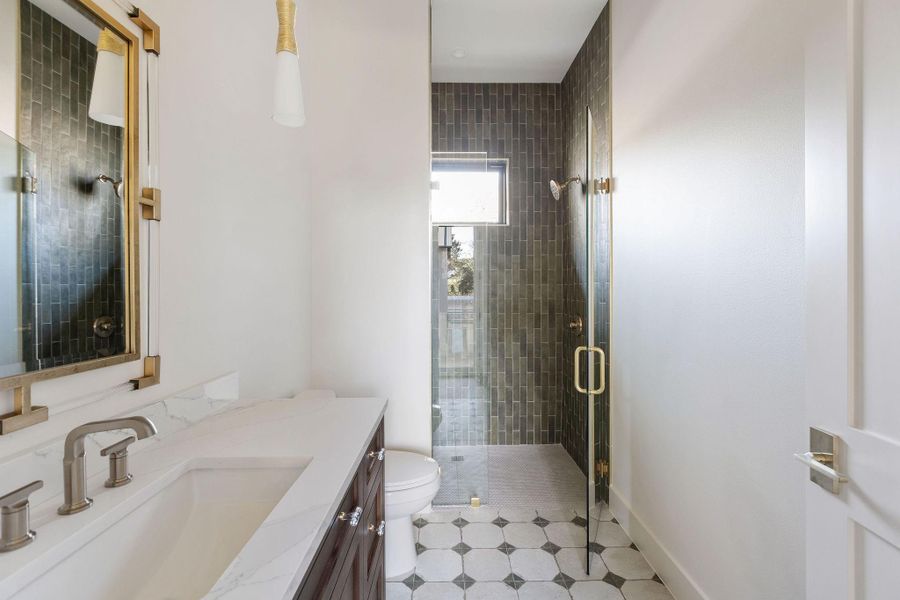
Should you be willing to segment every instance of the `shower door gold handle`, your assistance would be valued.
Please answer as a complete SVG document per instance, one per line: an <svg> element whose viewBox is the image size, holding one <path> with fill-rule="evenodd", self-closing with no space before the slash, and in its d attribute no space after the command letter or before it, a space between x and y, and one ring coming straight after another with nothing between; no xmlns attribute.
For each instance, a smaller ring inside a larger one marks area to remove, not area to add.
<svg viewBox="0 0 900 600"><path fill-rule="evenodd" d="M577 392L593 395L600 395L606 390L606 360L604 350L598 347L580 346L576 348L574 356L574 382ZM580 376L580 357L583 352L596 353L600 355L600 381L597 387L589 390L581 385Z"/></svg>
<svg viewBox="0 0 900 600"><path fill-rule="evenodd" d="M600 358L599 365L600 365L599 372L599 385L594 389L589 391L589 394L594 395L600 395L606 390L606 360L605 351L598 347L591 347L590 350L599 354Z"/></svg>
<svg viewBox="0 0 900 600"><path fill-rule="evenodd" d="M580 357L582 353L588 350L588 346L580 346L575 349L574 358L574 385L577 392L584 393L588 393L587 389L582 387L580 381Z"/></svg>

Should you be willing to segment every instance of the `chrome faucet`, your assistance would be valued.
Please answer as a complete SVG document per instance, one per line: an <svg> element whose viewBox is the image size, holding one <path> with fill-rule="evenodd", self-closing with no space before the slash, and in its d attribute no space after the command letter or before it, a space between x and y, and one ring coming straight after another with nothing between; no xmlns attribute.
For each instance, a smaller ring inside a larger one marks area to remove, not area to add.
<svg viewBox="0 0 900 600"><path fill-rule="evenodd" d="M135 432L137 439L143 439L156 434L157 430L151 419L141 416L134 416L122 418L91 422L75 428L66 437L64 448L63 468L64 474L64 504L58 508L59 515L68 515L80 512L90 507L92 503L91 499L86 497L84 439L88 434L123 429L130 429Z"/></svg>

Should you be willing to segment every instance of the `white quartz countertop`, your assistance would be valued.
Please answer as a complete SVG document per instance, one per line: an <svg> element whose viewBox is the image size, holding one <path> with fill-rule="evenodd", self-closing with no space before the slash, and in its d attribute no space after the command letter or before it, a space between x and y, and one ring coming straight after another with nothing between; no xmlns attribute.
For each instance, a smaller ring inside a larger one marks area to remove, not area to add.
<svg viewBox="0 0 900 600"><path fill-rule="evenodd" d="M264 521L205 598L230 600L292 598L305 574L366 449L366 445L385 412L385 399L344 399L316 393L293 399L235 403L224 411L163 438L140 441L131 447L130 469L135 481L121 488L104 489L105 472L88 478L88 495L95 501L91 509L71 516L55 515L62 496L54 496L32 507L32 527L39 533L34 543L18 551L0 555L0 599L27 599L27 586L96 537L159 488L162 480L171 479L193 460L224 458L297 458L310 462ZM77 598L77 582L73 582L67 598ZM104 565L98 563L96 576L85 572L85 577L102 576ZM106 461L98 455L88 454L88 462Z"/></svg>

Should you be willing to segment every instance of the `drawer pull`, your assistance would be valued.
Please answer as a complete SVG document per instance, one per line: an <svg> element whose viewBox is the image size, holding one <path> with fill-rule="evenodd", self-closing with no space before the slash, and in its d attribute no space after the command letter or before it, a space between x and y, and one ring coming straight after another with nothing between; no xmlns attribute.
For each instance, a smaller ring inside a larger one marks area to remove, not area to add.
<svg viewBox="0 0 900 600"><path fill-rule="evenodd" d="M380 537L384 536L385 528L385 522L386 521L382 520L377 527L373 524L369 524L368 531L376 533Z"/></svg>
<svg viewBox="0 0 900 600"><path fill-rule="evenodd" d="M383 461L385 457L385 449L381 448L380 450L376 451L370 451L367 456L371 459L376 459L379 461Z"/></svg>
<svg viewBox="0 0 900 600"><path fill-rule="evenodd" d="M344 512L339 513L338 520L343 521L348 521L351 527L355 527L358 525L362 515L363 507L357 506L352 513L348 514Z"/></svg>

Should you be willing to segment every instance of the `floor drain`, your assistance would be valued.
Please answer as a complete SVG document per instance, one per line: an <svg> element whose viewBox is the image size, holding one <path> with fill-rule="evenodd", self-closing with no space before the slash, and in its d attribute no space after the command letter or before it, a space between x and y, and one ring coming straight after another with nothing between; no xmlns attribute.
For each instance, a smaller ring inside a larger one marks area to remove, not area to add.
<svg viewBox="0 0 900 600"><path fill-rule="evenodd" d="M460 456L459 455L455 456L452 456L451 459L452 462L460 462L464 461L464 456Z"/></svg>

